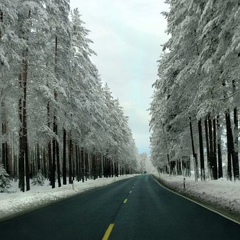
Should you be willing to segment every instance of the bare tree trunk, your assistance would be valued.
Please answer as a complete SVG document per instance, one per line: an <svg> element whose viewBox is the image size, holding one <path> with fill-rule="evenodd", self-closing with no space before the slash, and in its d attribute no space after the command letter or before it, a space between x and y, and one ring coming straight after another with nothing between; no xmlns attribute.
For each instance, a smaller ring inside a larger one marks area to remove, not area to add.
<svg viewBox="0 0 240 240"><path fill-rule="evenodd" d="M76 177L78 182L81 180L80 175L80 159L79 148L77 144L75 144L75 151L76 165Z"/></svg>
<svg viewBox="0 0 240 240"><path fill-rule="evenodd" d="M197 181L199 176L198 171L198 166L197 155L195 151L194 143L193 134L192 124L191 117L189 118L190 122L189 120L190 132L191 137L192 151L194 160L195 168L195 181Z"/></svg>
<svg viewBox="0 0 240 240"><path fill-rule="evenodd" d="M228 155L228 159L227 174L229 179L232 180L232 168L233 148L233 138L232 134L231 121L230 112L228 109L225 114L226 123L227 139L227 147Z"/></svg>
<svg viewBox="0 0 240 240"><path fill-rule="evenodd" d="M63 129L63 167L62 165L63 169L62 171L63 173L63 185L66 185L67 184L66 171L67 167L66 160L66 131L67 130Z"/></svg>
<svg viewBox="0 0 240 240"><path fill-rule="evenodd" d="M23 123L22 111L23 105L23 101L22 96L19 100L19 105L18 103L19 111L19 118L20 122L19 131L19 156L18 160L19 164L18 163L19 171L19 187L22 192L26 191L25 190L25 183L24 179L25 173L24 153L23 140L23 126L22 121ZM19 78L19 84L21 90L22 88L22 77L20 73Z"/></svg>
<svg viewBox="0 0 240 240"><path fill-rule="evenodd" d="M206 117L204 122L205 124L205 130L206 146L207 154L207 158L208 172L210 172L210 151L209 142L209 138L208 123L208 118Z"/></svg>
<svg viewBox="0 0 240 240"><path fill-rule="evenodd" d="M28 71L28 60L27 62L28 54L28 49L26 49L26 54L24 63L23 80L23 110L22 120L23 126L23 143L25 162L26 180L26 189L27 191L30 190L30 186L29 167L29 163L28 144L28 140L27 121L27 89Z"/></svg>
<svg viewBox="0 0 240 240"><path fill-rule="evenodd" d="M81 177L83 183L85 179L84 180L85 174L85 161L84 150L81 146L81 158L80 156L81 160L81 167L80 165Z"/></svg>
<svg viewBox="0 0 240 240"><path fill-rule="evenodd" d="M210 115L208 115L208 124L209 148L209 168L212 180L213 179L217 179L217 171L216 154L216 122L214 118L213 121L210 117Z"/></svg>
<svg viewBox="0 0 240 240"><path fill-rule="evenodd" d="M205 173L204 158L204 153L203 142L202 131L202 127L201 118L198 122L199 139L199 144L200 160L201 176L201 180L205 180Z"/></svg>
<svg viewBox="0 0 240 240"><path fill-rule="evenodd" d="M68 154L69 152L69 183L72 184L73 182L73 178L72 173L73 175L72 170L72 141L71 136L71 132L70 130L69 137L69 149Z"/></svg>
<svg viewBox="0 0 240 240"><path fill-rule="evenodd" d="M222 164L222 159L221 144L221 136L220 127L219 116L217 116L217 131L218 135L217 133L218 138L217 140L218 156L218 178L222 178L223 177Z"/></svg>
<svg viewBox="0 0 240 240"><path fill-rule="evenodd" d="M57 165L57 173L58 183L58 187L61 187L61 176L60 163L59 148L59 144L56 140L56 151Z"/></svg>
<svg viewBox="0 0 240 240"><path fill-rule="evenodd" d="M213 168L212 166L213 172L213 178L216 180L218 178L217 169L217 141L216 126L216 120L215 117L212 121L213 127L213 152L212 156L213 155L212 164Z"/></svg>
<svg viewBox="0 0 240 240"><path fill-rule="evenodd" d="M48 144L48 154L49 170L49 175L50 185L52 186L53 184L52 179L53 181L52 172L52 141L50 140ZM47 107L48 123L48 127L50 130L51 126L51 119L50 106L50 102L48 102Z"/></svg>
<svg viewBox="0 0 240 240"><path fill-rule="evenodd" d="M239 165L238 148L238 111L236 106L234 109L234 145L233 149L234 151L233 155L234 154L233 158L234 162L233 160L234 177L234 181L235 180L239 179Z"/></svg>

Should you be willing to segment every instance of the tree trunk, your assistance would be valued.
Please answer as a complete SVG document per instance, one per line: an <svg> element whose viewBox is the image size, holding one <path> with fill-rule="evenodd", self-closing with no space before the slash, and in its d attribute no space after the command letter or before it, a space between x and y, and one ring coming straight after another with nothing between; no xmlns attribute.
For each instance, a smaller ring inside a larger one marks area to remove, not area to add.
<svg viewBox="0 0 240 240"><path fill-rule="evenodd" d="M234 180L240 179L239 178L239 165L238 148L238 111L236 106L234 109L234 143L233 152L234 150L233 155L233 166Z"/></svg>
<svg viewBox="0 0 240 240"><path fill-rule="evenodd" d="M52 163L52 141L50 140L48 144L48 152L49 168L49 177L48 175L50 182L51 187L53 184L52 179L53 181L52 172L52 166L53 168ZM50 102L48 102L47 107L48 123L48 127L50 130L51 126L51 119L50 106Z"/></svg>
<svg viewBox="0 0 240 240"><path fill-rule="evenodd" d="M25 190L25 183L24 179L25 173L24 153L23 140L23 119L22 115L23 101L22 96L19 100L19 105L18 103L19 111L19 118L20 122L19 131L19 156L18 160L19 174L19 187L22 192L26 191ZM20 73L19 78L19 84L21 90L22 88L22 77Z"/></svg>
<svg viewBox="0 0 240 240"><path fill-rule="evenodd" d="M221 134L220 127L219 116L217 116L217 131L218 135L217 133L218 138L217 140L218 156L218 178L222 178L223 177L222 164L222 159L221 144Z"/></svg>
<svg viewBox="0 0 240 240"><path fill-rule="evenodd" d="M227 139L227 147L228 155L228 159L227 174L229 179L232 180L232 168L233 148L233 139L231 125L231 121L230 112L228 109L225 114L226 123Z"/></svg>
<svg viewBox="0 0 240 240"><path fill-rule="evenodd" d="M57 165L57 171L58 183L58 187L61 187L61 176L60 163L59 148L59 144L56 140L56 151Z"/></svg>
<svg viewBox="0 0 240 240"><path fill-rule="evenodd" d="M51 180L52 184L52 188L55 188L55 180L56 176L55 178L56 164L56 141L55 136L52 141L52 170L51 175L52 179ZM54 127L54 123L53 121L53 125Z"/></svg>
<svg viewBox="0 0 240 240"><path fill-rule="evenodd" d="M67 183L66 171L67 167L66 160L66 131L67 130L63 129L63 167L62 165L63 169L62 171L63 171L62 175L63 173L63 185L66 185Z"/></svg>
<svg viewBox="0 0 240 240"><path fill-rule="evenodd" d="M211 176L212 179L216 180L217 178L217 170L216 153L216 122L214 118L213 121L210 117L210 115L208 115L208 124L209 142L209 168Z"/></svg>
<svg viewBox="0 0 240 240"><path fill-rule="evenodd" d="M205 132L206 146L207 154L207 158L208 172L210 172L210 151L209 142L209 138L208 123L208 118L206 117L204 122L205 126Z"/></svg>
<svg viewBox="0 0 240 240"><path fill-rule="evenodd" d="M213 167L212 166L213 172L213 178L216 180L218 178L217 169L217 141L216 126L216 120L215 117L212 121L213 125L213 157L212 161Z"/></svg>
<svg viewBox="0 0 240 240"><path fill-rule="evenodd" d="M239 179L239 166L238 149L238 110L236 106L237 104L234 96L234 105L235 103L234 109L234 129L233 134L234 140L233 138L234 143L233 152L233 168L234 180ZM232 80L233 94L235 94L236 90L236 84L235 80Z"/></svg>
<svg viewBox="0 0 240 240"><path fill-rule="evenodd" d="M82 182L84 182L85 172L85 161L84 150L81 146L81 156L80 154L81 161L80 172L81 170L80 175L81 173L81 178Z"/></svg>
<svg viewBox="0 0 240 240"><path fill-rule="evenodd" d="M192 148L192 152L194 160L195 168L195 181L197 181L199 176L198 171L198 167L197 154L196 154L194 145L193 132L191 118L190 116L189 121L190 119L189 123L190 129L191 140Z"/></svg>
<svg viewBox="0 0 240 240"><path fill-rule="evenodd" d="M202 127L201 118L198 122L198 126L199 138L199 144L200 160L201 176L201 180L205 180L205 171L204 156L203 140L202 133Z"/></svg>
<svg viewBox="0 0 240 240"><path fill-rule="evenodd" d="M79 149L77 144L75 144L75 151L76 165L76 178L78 182L79 182L81 178L80 177L80 155L79 157L80 153L79 155Z"/></svg>
<svg viewBox="0 0 240 240"><path fill-rule="evenodd" d="M23 136L23 143L25 162L26 180L26 189L27 191L30 190L30 185L29 168L29 164L28 145L28 140L27 121L27 108L26 104L27 100L27 88L28 68L28 64L27 59L24 63L23 82L23 89L24 93L23 98ZM26 59L28 55L28 50L26 50Z"/></svg>
<svg viewBox="0 0 240 240"><path fill-rule="evenodd" d="M69 134L69 152L68 150L69 156L69 184L72 184L73 183L72 174L72 146L71 131Z"/></svg>

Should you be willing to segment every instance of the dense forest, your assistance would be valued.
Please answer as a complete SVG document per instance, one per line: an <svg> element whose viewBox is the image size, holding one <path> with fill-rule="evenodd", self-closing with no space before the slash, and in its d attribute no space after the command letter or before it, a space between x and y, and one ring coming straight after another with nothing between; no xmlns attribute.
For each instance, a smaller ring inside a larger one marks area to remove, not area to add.
<svg viewBox="0 0 240 240"><path fill-rule="evenodd" d="M69 0L34 0L30 1L22 0L5 0L0 2L0 120L1 124L0 141L0 173L19 181L19 188L23 191L29 190L32 179L44 177L49 180L52 187L63 184L70 183L74 180L83 181L89 178L105 177L122 174L133 173L137 166L137 150L128 124L128 120L118 100L113 98L110 90L107 85L102 83L97 69L91 61L91 56L96 53L89 46L92 42L88 37L89 32L86 28L77 9L70 11Z"/></svg>
<svg viewBox="0 0 240 240"><path fill-rule="evenodd" d="M163 53L159 61L158 78L153 85L154 91L150 109L151 113L151 161L160 172L166 172L172 174L189 175L193 165L196 179L200 178L203 180L207 178L216 179L226 176L230 180L239 179L239 125L239 112L238 107L240 103L239 92L240 77L239 73L240 51L240 1L234 0L219 1L215 0L167 0L169 11L163 13L168 23L167 30L170 39L163 45Z"/></svg>

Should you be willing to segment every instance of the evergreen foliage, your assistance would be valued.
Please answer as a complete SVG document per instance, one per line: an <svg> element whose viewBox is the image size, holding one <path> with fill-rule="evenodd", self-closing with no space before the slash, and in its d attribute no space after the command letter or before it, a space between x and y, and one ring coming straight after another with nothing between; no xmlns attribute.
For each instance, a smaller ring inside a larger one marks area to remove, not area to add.
<svg viewBox="0 0 240 240"><path fill-rule="evenodd" d="M7 173L2 164L0 164L0 193L2 192L6 192L11 186L9 174Z"/></svg>
<svg viewBox="0 0 240 240"><path fill-rule="evenodd" d="M134 172L137 168L136 159L136 149L132 134L128 126L128 119L124 114L123 110L118 101L112 97L109 89L103 86L97 68L91 61L91 55L96 53L90 48L91 41L88 37L89 30L87 30L78 10L76 9L70 14L69 0L59 0L55 1L39 0L28 1L18 0L14 2L7 0L0 4L0 60L3 64L0 64L0 120L2 128L0 150L2 154L2 162L8 174L12 177L19 177L19 186L22 191L30 189L30 178L37 175L41 168L43 177L48 179L51 185L55 188L55 180L61 187L61 175L65 184L68 176L70 184L75 179L83 181L89 177L108 176Z"/></svg>
<svg viewBox="0 0 240 240"><path fill-rule="evenodd" d="M32 184L35 185L43 186L44 184L45 179L41 171L42 170L39 170L36 177L34 178L33 179Z"/></svg>
<svg viewBox="0 0 240 240"><path fill-rule="evenodd" d="M170 37L163 47L164 53L160 59L158 68L159 78L154 84L154 94L150 109L151 113L150 127L152 131L151 142L151 158L154 165L162 171L166 171L170 173L183 172L180 168L190 164L187 159L192 155L195 167L196 179L200 171L201 178L205 180L205 169L208 176L215 179L223 176L222 169L222 146L223 130L225 127L227 142L227 158L228 170L226 176L230 179L239 179L238 136L239 74L238 68L239 56L239 14L240 6L238 1L227 0L223 2L209 0L197 1L176 0L167 2L170 7L169 12L163 13L168 23L167 31Z"/></svg>

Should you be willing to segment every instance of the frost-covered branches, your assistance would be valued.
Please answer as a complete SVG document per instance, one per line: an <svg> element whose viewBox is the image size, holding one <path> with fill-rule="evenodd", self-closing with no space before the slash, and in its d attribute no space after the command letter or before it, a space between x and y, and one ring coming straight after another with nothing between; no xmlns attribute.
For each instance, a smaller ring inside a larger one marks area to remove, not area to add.
<svg viewBox="0 0 240 240"><path fill-rule="evenodd" d="M150 124L152 131L151 143L152 147L152 160L156 166L161 167L168 164L167 157L169 157L170 162L189 155L191 149L196 164L198 163L196 147L198 146L196 138L199 135L199 152L201 168L204 168L202 136L204 136L206 147L209 173L214 179L222 174L216 170L222 168L220 143L221 141L220 120L222 125L225 116L227 133L228 149L231 156L228 160L229 168L228 173L230 177L232 165L235 178L239 176L237 151L238 133L238 117L237 108L239 104L239 72L238 68L240 39L239 38L239 11L240 7L237 1L230 0L222 2L214 0L189 1L179 0L177 1L167 1L170 5L170 11L164 14L168 22L168 32L170 36L169 40L164 46L165 53L159 62L159 79L154 85L155 90L150 110L152 117ZM231 129L230 111L234 109L234 133ZM204 135L202 131L201 122L204 122ZM191 139L190 130L194 131ZM217 143L219 148L217 153ZM218 118L218 124L215 123ZM188 146L192 145L192 149Z"/></svg>
<svg viewBox="0 0 240 240"><path fill-rule="evenodd" d="M67 174L70 182L75 178L84 180L93 171L95 176L110 175L126 172L130 172L137 168L136 161L136 149L132 134L128 126L128 121L118 101L113 98L107 86L103 86L96 67L91 61L91 55L96 54L90 47L91 41L88 37L89 30L86 29L77 8L70 15L69 0L63 0L50 1L44 0L36 0L28 1L18 0L13 3L7 0L0 3L0 80L1 84L0 95L0 120L2 128L1 143L2 162L7 172L13 177L21 176L20 188L24 191L24 179L26 179L28 191L29 178L40 172L49 179L53 188L57 177L59 186L61 185L61 176L63 176L65 185ZM19 173L15 170L19 164Z"/></svg>

